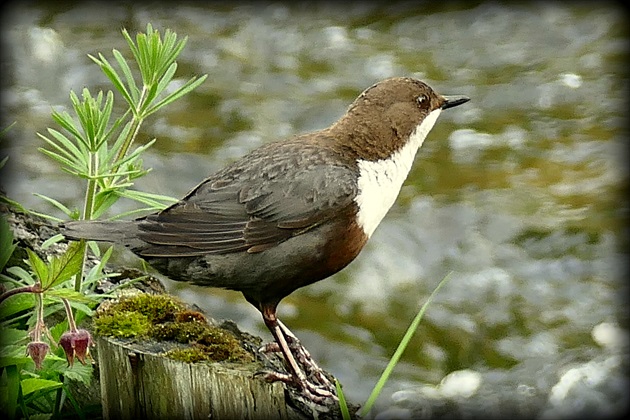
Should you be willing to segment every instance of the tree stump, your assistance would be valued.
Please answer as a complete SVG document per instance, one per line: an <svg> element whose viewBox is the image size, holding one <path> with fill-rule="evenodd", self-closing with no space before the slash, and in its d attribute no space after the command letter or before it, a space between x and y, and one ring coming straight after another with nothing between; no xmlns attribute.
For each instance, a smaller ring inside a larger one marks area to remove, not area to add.
<svg viewBox="0 0 630 420"><path fill-rule="evenodd" d="M126 344L119 340L100 336L97 340L103 413L105 419L282 419L299 419L298 415L287 407L283 385L279 383L269 383L253 377L258 365L254 364L198 363L187 363L174 360L141 348L136 344Z"/></svg>

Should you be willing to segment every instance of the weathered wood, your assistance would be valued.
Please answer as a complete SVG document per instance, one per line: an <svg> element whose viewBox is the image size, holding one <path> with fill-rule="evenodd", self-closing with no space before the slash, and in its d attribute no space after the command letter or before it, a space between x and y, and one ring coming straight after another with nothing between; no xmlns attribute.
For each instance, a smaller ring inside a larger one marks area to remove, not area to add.
<svg viewBox="0 0 630 420"><path fill-rule="evenodd" d="M279 383L269 383L253 377L255 365L236 365L221 363L200 363L190 364L174 360L146 351L111 338L99 337L97 341L103 411L104 419L252 419L297 419L296 413L287 408L283 386Z"/></svg>

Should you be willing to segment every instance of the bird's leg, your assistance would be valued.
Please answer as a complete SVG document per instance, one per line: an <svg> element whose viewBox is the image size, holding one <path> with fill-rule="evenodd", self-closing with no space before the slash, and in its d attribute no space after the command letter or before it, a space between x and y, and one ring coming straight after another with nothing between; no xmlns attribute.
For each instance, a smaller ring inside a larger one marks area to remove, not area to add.
<svg viewBox="0 0 630 420"><path fill-rule="evenodd" d="M268 379L294 383L301 388L308 398L316 402L324 402L327 398L331 398L335 399L334 388L317 386L309 381L297 362L287 341L287 337L283 329L288 330L276 317L275 309L275 305L261 305L263 317L265 323L273 335L283 355L291 373L290 376L274 373L267 375ZM292 342L298 339L289 331Z"/></svg>
<svg viewBox="0 0 630 420"><path fill-rule="evenodd" d="M296 356L309 375L313 375L321 385L329 389L331 393L335 390L335 386L326 376L321 368L317 364L311 356L307 349L303 346L297 337L279 320L276 321L286 338L290 348L294 351Z"/></svg>
<svg viewBox="0 0 630 420"><path fill-rule="evenodd" d="M317 381L323 386L331 390L336 389L332 383L324 373L323 369L320 368L314 360L308 351L301 343L299 339L278 319L277 322L284 335L289 348L306 371L307 376L314 376ZM260 351L269 352L283 352L277 341L264 344Z"/></svg>

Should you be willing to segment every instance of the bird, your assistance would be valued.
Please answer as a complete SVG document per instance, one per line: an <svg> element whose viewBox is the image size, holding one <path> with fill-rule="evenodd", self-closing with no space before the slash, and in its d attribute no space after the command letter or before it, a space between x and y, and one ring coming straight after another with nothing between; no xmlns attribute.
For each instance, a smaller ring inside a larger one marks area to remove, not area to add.
<svg viewBox="0 0 630 420"><path fill-rule="evenodd" d="M156 213L128 221L72 221L61 224L61 231L67 239L104 241L122 244L170 279L205 286L240 291L247 301L257 308L275 340L267 346L267 350L282 352L288 373L272 372L267 378L292 384L310 400L318 403L337 396L335 388L298 339L277 317L277 307L281 300L299 288L327 278L341 270L356 258L394 202L413 164L416 154L441 112L468 102L469 98L461 95L441 96L424 82L411 77L394 77L380 81L364 90L337 121L327 128L262 145L202 181L176 203Z"/></svg>

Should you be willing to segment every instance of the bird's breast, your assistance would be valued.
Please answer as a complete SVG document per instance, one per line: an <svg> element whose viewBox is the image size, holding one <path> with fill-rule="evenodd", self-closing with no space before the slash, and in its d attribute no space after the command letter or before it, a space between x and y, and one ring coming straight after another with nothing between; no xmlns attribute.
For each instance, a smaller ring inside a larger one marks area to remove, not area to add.
<svg viewBox="0 0 630 420"><path fill-rule="evenodd" d="M374 161L366 160L356 161L359 169L358 186L358 193L354 200L358 207L357 220L358 224L369 238L391 207L399 193L403 183L407 177L411 168L416 154L440 114L440 110L434 110L414 130L405 144L387 158Z"/></svg>

